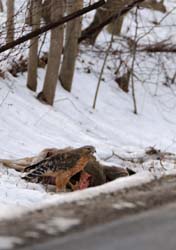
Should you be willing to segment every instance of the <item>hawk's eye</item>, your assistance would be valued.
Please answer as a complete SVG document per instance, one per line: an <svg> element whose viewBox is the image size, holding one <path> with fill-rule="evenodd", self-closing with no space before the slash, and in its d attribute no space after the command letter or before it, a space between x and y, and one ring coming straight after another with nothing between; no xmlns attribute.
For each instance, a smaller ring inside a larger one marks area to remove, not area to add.
<svg viewBox="0 0 176 250"><path fill-rule="evenodd" d="M96 151L94 147L92 146L87 146L86 149L91 152L95 152Z"/></svg>

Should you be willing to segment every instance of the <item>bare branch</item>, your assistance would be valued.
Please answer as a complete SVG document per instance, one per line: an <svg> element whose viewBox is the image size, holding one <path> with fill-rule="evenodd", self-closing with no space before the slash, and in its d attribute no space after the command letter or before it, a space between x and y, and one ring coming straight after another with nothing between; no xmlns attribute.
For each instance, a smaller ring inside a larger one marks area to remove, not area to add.
<svg viewBox="0 0 176 250"><path fill-rule="evenodd" d="M105 0L101 0L98 2L82 9L64 17L55 22L52 22L44 26L17 39L12 42L8 43L3 46L0 47L0 53L1 53L10 49L33 38L42 34L63 24L76 18L85 14L102 6L105 4Z"/></svg>

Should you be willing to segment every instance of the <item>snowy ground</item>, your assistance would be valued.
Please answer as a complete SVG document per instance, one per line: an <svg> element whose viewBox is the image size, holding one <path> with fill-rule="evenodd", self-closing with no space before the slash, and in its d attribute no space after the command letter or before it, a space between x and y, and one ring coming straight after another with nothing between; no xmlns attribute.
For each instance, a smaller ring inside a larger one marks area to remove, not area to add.
<svg viewBox="0 0 176 250"><path fill-rule="evenodd" d="M143 88L138 88L137 94L138 99L142 102L145 95L143 111L137 116L132 113L131 107L132 103L130 94L125 94L118 89L113 83L103 83L101 87L101 91L96 111L92 110L91 105L96 83L96 79L90 77L82 73L77 73L73 87L73 94L68 94L58 85L55 104L53 108L48 106L43 105L37 101L34 94L25 87L26 74L15 79L3 80L0 83L1 89L0 93L2 102L0 107L1 111L0 121L1 127L1 140L0 144L1 158L6 158L13 159L22 157L35 155L44 148L49 147L56 147L60 148L68 146L72 146L77 147L88 144L94 145L97 150L97 157L102 160L111 155L112 151L125 155L135 156L142 154L145 148L153 145L164 150L168 149L174 151L176 146L174 142L174 137L176 132L176 128L175 124L168 121L176 119L173 113L167 113L167 119L163 119L162 115L158 110L157 101L157 97L152 97L144 92ZM0 218L7 218L31 208L55 202L62 202L91 197L100 193L115 190L130 185L134 185L148 181L154 178L152 174L147 172L140 174L144 170L148 169L150 165L146 165L137 169L140 173L135 177L122 178L103 187L92 188L88 190L65 194L54 195L45 191L45 187L38 184L33 184L27 183L20 178L20 174L13 170L0 169L0 203L1 207L0 214ZM44 71L39 69L39 80L42 82ZM113 165L118 163L117 159L112 159ZM169 169L175 168L173 164ZM166 87L162 87L164 92ZM9 86L10 82L14 84Z"/></svg>
<svg viewBox="0 0 176 250"><path fill-rule="evenodd" d="M113 151L121 155L130 156L134 156L142 154L146 147L153 146L162 150L176 152L176 101L175 99L176 89L173 84L172 89L167 87L162 84L154 85L152 80L149 79L146 84L137 83L136 90L136 95L138 110L138 115L133 114L133 105L131 93L125 93L120 90L115 82L106 75L101 85L96 110L91 109L97 83L96 75L84 73L84 66L79 59L74 80L72 93L66 93L58 83L54 107L44 105L37 101L35 94L26 88L26 73L14 79L10 74L5 80L0 79L0 146L1 158L14 159L38 154L42 149L52 147L63 148L68 146L79 147L83 145L92 145L96 147L98 159L104 160L111 155ZM139 166L135 169L139 173L135 176L122 178L102 186L72 193L62 194L57 194L48 193L42 185L27 183L20 178L20 174L13 170L8 170L0 166L0 219L4 218L8 218L30 209L50 204L62 202L67 202L79 199L88 198L103 192L110 192L128 186L135 185L152 180L157 175L150 172L151 162L147 165ZM159 162L155 162L158 176L175 168L175 164L169 164L163 169ZM41 91L45 70L39 69L38 77L39 85L37 92ZM97 57L97 64L93 65L94 70L99 72L102 61ZM91 54L83 57L87 63L91 60ZM120 164L117 159L113 158L109 161L114 164ZM145 67L146 62L141 62L141 67Z"/></svg>

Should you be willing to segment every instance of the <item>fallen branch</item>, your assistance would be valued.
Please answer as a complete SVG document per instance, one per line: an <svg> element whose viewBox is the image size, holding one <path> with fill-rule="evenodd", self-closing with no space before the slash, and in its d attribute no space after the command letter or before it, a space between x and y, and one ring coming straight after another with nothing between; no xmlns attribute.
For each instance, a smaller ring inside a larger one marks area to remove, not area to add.
<svg viewBox="0 0 176 250"><path fill-rule="evenodd" d="M140 46L137 51L140 52L156 53L176 53L176 46L174 45L164 44L160 42L161 43L159 43L152 45L144 46Z"/></svg>
<svg viewBox="0 0 176 250"><path fill-rule="evenodd" d="M120 155L113 151L112 150L112 154L104 159L102 159L106 161L112 159L114 157L118 158L119 159L124 162L129 162L135 164L142 164L150 160L156 160L160 161L160 162L165 160L168 161L176 162L176 155L168 152L163 152L159 150L154 148L155 147L151 147L147 148L142 156L131 156L133 157L124 156Z"/></svg>

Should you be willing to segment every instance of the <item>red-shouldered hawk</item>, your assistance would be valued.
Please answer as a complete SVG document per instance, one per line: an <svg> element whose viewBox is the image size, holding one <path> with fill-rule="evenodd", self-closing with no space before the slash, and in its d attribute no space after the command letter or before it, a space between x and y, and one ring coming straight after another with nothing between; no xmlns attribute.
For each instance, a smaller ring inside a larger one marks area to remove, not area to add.
<svg viewBox="0 0 176 250"><path fill-rule="evenodd" d="M61 190L66 188L66 184L69 183L70 178L74 175L82 170L83 170L87 163L95 152L95 148L92 146L86 146L71 150L70 151L56 154L45 159L33 165L31 165L25 168L24 172L31 171L25 175L27 176L21 178L23 178L28 181L37 182L39 182L40 178L46 176L51 176L55 177L56 181L56 191L61 191Z"/></svg>

